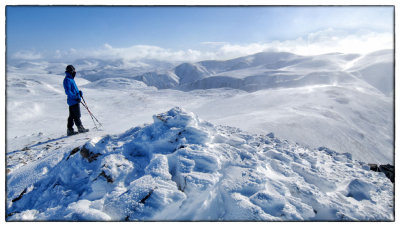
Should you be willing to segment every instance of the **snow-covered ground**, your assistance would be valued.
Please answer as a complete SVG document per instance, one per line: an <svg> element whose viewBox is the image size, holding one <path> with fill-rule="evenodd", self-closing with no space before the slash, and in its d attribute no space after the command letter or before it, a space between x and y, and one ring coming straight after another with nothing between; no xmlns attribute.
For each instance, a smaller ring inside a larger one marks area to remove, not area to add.
<svg viewBox="0 0 400 227"><path fill-rule="evenodd" d="M27 165L17 168L9 174L7 196L8 220L112 220L116 221L147 220L327 220L393 220L393 185L383 174L370 171L368 165L352 160L350 153L340 154L327 148L308 149L275 137L272 133L264 136L247 134L239 129L225 126L216 126L208 122L200 120L196 115L178 108L173 108L167 112L152 116L155 123L132 128L121 134L93 137L86 142L81 139L94 135L78 135L71 144L74 137L62 138L37 145L33 150L48 148L49 152L42 157L34 157Z"/></svg>
<svg viewBox="0 0 400 227"><path fill-rule="evenodd" d="M81 106L83 125L92 130L88 133L66 138L67 103L62 85L64 66L71 63L49 62L9 62L7 69L7 117L6 121L7 165L7 208L8 220L279 220L393 220L393 185L384 175L369 171L366 163L393 164L394 149L393 126L393 54L391 50L384 50L365 55L335 53L316 56L301 56L288 53L262 53L225 61L206 61L194 63L132 62L107 62L94 59L84 59L73 63L78 71L76 81L90 109L103 124L102 131L94 130L92 119Z"/></svg>

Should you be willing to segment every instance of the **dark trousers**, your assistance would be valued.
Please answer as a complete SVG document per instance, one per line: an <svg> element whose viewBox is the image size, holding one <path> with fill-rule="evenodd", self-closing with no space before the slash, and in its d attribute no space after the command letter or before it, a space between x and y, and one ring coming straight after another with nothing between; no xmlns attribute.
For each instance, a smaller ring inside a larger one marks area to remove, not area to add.
<svg viewBox="0 0 400 227"><path fill-rule="evenodd" d="M80 118L81 117L80 108L80 103L70 106L69 107L69 112L68 123L67 125L68 129L72 129L75 121L75 125L78 127L82 125Z"/></svg>

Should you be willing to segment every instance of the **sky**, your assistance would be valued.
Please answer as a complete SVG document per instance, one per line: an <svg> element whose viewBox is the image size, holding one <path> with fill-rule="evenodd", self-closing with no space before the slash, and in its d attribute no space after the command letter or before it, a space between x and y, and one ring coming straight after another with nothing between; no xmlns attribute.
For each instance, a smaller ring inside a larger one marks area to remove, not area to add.
<svg viewBox="0 0 400 227"><path fill-rule="evenodd" d="M319 6L286 6L282 7L272 6L255 6L251 7L229 6L221 7L171 6L145 7L123 6L116 7L104 6L6 6L6 43L8 59L26 59L94 57L113 58L119 56L129 59L148 58L172 59L183 60L224 59L268 50L289 51L301 54L317 54L321 52L364 52L393 47L393 7L371 6Z"/></svg>

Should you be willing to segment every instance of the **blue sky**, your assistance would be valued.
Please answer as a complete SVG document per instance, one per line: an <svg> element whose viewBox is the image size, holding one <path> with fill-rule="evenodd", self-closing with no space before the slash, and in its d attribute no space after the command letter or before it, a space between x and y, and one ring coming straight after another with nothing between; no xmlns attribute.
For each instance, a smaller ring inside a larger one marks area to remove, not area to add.
<svg viewBox="0 0 400 227"><path fill-rule="evenodd" d="M276 41L294 40L322 30L333 29L350 34L355 31L366 30L378 33L393 33L393 7L245 7L232 6L228 7L135 7L51 6L44 7L34 6L6 6L6 22L7 50L9 54L24 51L31 51L39 53L77 49L95 49L107 45L117 48L126 48L138 45L144 45L155 46L172 50L183 50L192 49L199 50L206 49L215 44L228 43L234 45L249 45L255 43L266 43Z"/></svg>

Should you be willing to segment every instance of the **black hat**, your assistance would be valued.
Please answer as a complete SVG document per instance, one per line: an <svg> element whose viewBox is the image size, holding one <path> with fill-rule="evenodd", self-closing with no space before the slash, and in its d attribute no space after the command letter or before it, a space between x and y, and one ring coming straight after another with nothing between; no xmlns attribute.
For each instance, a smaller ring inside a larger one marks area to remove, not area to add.
<svg viewBox="0 0 400 227"><path fill-rule="evenodd" d="M66 72L73 73L71 72L75 72L75 68L71 65L68 65L66 68Z"/></svg>
<svg viewBox="0 0 400 227"><path fill-rule="evenodd" d="M66 68L66 72L67 72L74 78L76 74L75 68L71 65L68 65Z"/></svg>

